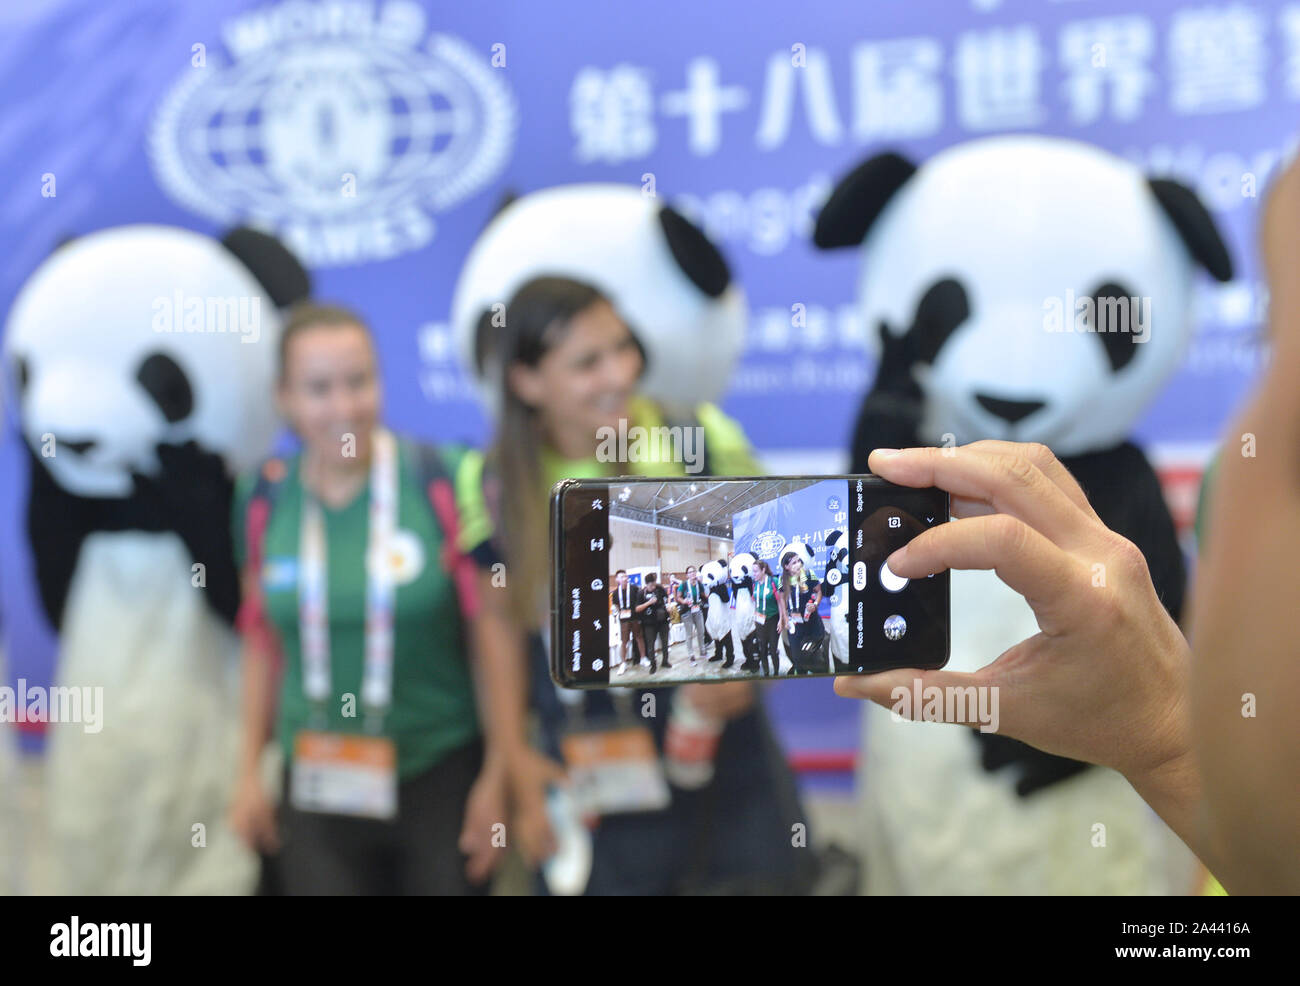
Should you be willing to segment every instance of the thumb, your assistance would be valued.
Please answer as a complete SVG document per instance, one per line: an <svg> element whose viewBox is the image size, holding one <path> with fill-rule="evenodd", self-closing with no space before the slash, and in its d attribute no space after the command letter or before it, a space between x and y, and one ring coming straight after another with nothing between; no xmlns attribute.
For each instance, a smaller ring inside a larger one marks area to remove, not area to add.
<svg viewBox="0 0 1300 986"><path fill-rule="evenodd" d="M911 669L896 669L869 675L837 677L833 686L840 697L866 699L891 710L901 705L901 714L913 720L921 718L923 702L914 700L919 696L924 699L928 689L935 688L946 694L950 688L959 689L990 686L989 678L974 673ZM947 702L939 702L940 721L968 725L980 725L978 718L974 714L951 719L945 717L949 711ZM963 702L957 704L959 709L973 713L978 712L978 703Z"/></svg>

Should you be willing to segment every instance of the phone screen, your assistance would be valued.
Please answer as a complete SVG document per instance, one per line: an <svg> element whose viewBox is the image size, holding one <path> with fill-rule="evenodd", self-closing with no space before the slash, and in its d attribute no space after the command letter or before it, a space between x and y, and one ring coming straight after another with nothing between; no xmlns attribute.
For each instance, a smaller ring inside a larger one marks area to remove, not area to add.
<svg viewBox="0 0 1300 986"><path fill-rule="evenodd" d="M908 580L895 575L885 563L891 553L922 532L949 519L948 494L942 490L899 487L873 476L739 478L569 480L556 485L552 495L553 590L551 663L554 680L567 687L656 686L685 682L814 675L862 674L900 667L931 669L945 666L949 651L949 572Z"/></svg>

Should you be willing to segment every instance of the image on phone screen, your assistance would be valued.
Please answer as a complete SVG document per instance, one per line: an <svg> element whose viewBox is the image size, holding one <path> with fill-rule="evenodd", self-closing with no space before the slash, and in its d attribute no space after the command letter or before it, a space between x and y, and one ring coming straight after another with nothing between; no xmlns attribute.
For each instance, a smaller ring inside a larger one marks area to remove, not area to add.
<svg viewBox="0 0 1300 986"><path fill-rule="evenodd" d="M552 494L553 589L551 659L554 680L569 687L656 686L698 681L871 673L897 667L938 668L947 663L949 646L949 574L945 571L915 579L901 578L886 565L889 555L922 532L948 520L948 495L941 490L899 487L871 475L809 478L568 480L557 485Z"/></svg>

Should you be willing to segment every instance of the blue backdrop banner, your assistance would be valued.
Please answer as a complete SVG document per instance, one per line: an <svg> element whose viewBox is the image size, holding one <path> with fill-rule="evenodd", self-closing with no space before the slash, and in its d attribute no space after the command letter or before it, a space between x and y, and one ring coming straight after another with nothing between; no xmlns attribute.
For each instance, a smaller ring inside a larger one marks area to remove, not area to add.
<svg viewBox="0 0 1300 986"><path fill-rule="evenodd" d="M673 203L716 239L748 294L752 314L744 352L723 401L774 470L838 472L874 358L854 303L858 266L853 250L819 254L809 243L814 215L838 176L886 146L921 161L953 143L1001 132L1029 131L1087 140L1194 186L1220 222L1239 267L1232 283L1201 287L1198 329L1186 363L1138 428L1158 460L1200 463L1258 368L1264 294L1253 252L1258 199L1292 142L1300 89L1300 3L1139 0L926 0L864 4L697 0L438 3L434 0L45 0L0 11L0 84L7 96L2 116L0 311L60 238L119 224L160 221L214 233L243 220L280 232L313 269L319 296L360 308L378 332L387 417L394 428L429 438L483 441L487 425L452 347L447 318L458 268L504 193L575 181L615 181L641 187ZM35 598L22 520L27 470L10 414L0 451L0 596L11 679L49 680L53 645ZM855 746L854 706L803 683L783 687L776 699L787 727L808 720L807 744Z"/></svg>

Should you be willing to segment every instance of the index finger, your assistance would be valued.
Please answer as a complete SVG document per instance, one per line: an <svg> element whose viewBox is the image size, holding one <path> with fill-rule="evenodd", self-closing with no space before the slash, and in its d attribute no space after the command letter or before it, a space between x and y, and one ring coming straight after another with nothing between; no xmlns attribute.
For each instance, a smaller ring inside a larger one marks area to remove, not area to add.
<svg viewBox="0 0 1300 986"><path fill-rule="evenodd" d="M1063 547L1075 547L1088 540L1093 526L1101 523L1072 478L1070 492L1043 472L1029 455L1023 454L1028 447L1008 444L1013 451L974 445L943 449L930 447L901 450L873 450L868 463L873 473L889 481L911 487L936 486L959 498L987 504L993 513L1004 513L1017 518ZM1041 445L1032 455L1042 460L1045 455L1057 460Z"/></svg>

